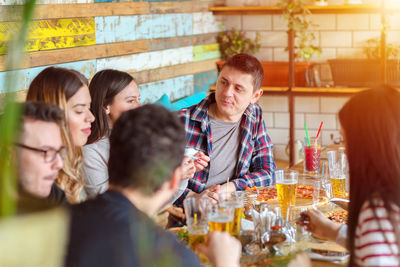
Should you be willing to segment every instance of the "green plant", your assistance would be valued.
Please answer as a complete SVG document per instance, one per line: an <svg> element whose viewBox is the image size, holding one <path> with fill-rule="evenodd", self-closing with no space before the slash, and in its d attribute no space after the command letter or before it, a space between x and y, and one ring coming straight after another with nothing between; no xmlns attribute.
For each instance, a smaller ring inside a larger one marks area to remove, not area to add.
<svg viewBox="0 0 400 267"><path fill-rule="evenodd" d="M368 59L380 59L381 55L381 43L380 38L372 38L365 41L365 45L363 48L363 50ZM387 43L386 46L386 55L388 59L395 59L399 60L400 58L400 47L399 45L395 45L391 43Z"/></svg>
<svg viewBox="0 0 400 267"><path fill-rule="evenodd" d="M219 33L217 37L217 41L219 44L222 59L226 60L228 58L240 53L254 54L258 52L260 48L260 34L256 33L255 39L253 40L247 37L244 32L233 28L231 30L227 30Z"/></svg>
<svg viewBox="0 0 400 267"><path fill-rule="evenodd" d="M301 59L306 61L310 60L313 54L317 54L319 56L321 52L321 48L315 44L315 33L308 31L310 26L316 27L317 25L312 23L309 17L311 13L305 5L302 0L282 0L278 3L278 7L282 10L282 17L287 21L288 31L293 30L295 34L295 42L294 46L295 50L295 59Z"/></svg>
<svg viewBox="0 0 400 267"><path fill-rule="evenodd" d="M5 96L0 106L4 108L4 113L0 119L0 206L0 217L11 216L16 212L16 171L15 160L11 157L10 153L13 149L14 143L19 126L20 106L15 104L15 93L12 93L17 84L18 76L12 72L9 72L5 81L4 87L8 93ZM6 70L14 70L19 68L22 62L23 53L30 22L32 18L36 0L26 0L24 5L20 30L8 45Z"/></svg>

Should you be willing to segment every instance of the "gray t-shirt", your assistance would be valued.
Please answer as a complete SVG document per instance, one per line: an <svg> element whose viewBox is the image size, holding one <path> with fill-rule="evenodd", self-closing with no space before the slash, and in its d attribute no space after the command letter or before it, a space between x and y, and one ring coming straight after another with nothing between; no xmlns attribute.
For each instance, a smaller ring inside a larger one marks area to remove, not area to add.
<svg viewBox="0 0 400 267"><path fill-rule="evenodd" d="M210 156L210 162L209 177L205 187L208 188L214 185L226 183L228 176L231 180L234 174L238 160L239 147L240 141L240 125L241 119L237 122L225 122L210 116L212 140L212 152Z"/></svg>
<svg viewBox="0 0 400 267"><path fill-rule="evenodd" d="M89 198L93 198L100 194L104 192L108 189L108 165L110 145L108 136L95 143L83 146L82 153L83 151L83 173L85 184L85 190Z"/></svg>

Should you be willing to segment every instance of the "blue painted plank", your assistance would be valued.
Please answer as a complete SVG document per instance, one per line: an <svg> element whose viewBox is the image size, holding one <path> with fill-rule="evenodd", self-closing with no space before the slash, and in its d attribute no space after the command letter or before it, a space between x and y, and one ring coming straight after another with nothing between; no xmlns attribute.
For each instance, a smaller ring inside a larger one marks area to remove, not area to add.
<svg viewBox="0 0 400 267"><path fill-rule="evenodd" d="M186 76L181 76L165 80L148 83L143 84L139 85L139 90L141 95L141 99L142 103L152 103L158 100L164 93L168 95L171 102L172 101L185 97L193 94L193 75L184 75Z"/></svg>
<svg viewBox="0 0 400 267"><path fill-rule="evenodd" d="M50 66L43 66L39 67L31 68L19 70L6 72L0 72L0 93L6 93L5 82L7 75L17 75L17 83L14 88L11 88L11 91L15 91L26 90L28 89L31 82L41 71ZM91 77L95 74L96 68L96 60L89 60L87 61L80 61L68 63L53 65L54 66L67 68L74 69L84 74L87 78Z"/></svg>
<svg viewBox="0 0 400 267"><path fill-rule="evenodd" d="M163 38L192 35L192 14L179 13L177 14L151 14L132 16L119 16L97 17L95 18L96 30L96 43L98 44L128 41L132 41L140 39L146 39Z"/></svg>
<svg viewBox="0 0 400 267"><path fill-rule="evenodd" d="M209 90L210 85L214 84L216 82L218 75L218 74L217 70L211 70L213 71L209 71L200 73L194 75L194 93L204 92L208 92Z"/></svg>

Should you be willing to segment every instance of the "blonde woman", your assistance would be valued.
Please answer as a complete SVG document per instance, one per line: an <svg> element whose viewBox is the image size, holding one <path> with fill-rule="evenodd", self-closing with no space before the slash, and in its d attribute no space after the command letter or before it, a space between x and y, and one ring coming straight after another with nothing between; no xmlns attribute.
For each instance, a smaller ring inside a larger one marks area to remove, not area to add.
<svg viewBox="0 0 400 267"><path fill-rule="evenodd" d="M87 141L88 137L91 133L91 124L94 120L94 117L90 110L91 99L88 87L88 81L82 74L77 71L63 68L49 67L44 70L34 79L30 85L27 96L27 101L37 101L54 104L61 108L64 112L66 120L61 131L63 141L68 149L67 156L64 161L64 166L55 182L59 188L64 191L68 202L73 203L78 203L82 201L86 198L83 188L84 184L81 172L82 160L82 147Z"/></svg>

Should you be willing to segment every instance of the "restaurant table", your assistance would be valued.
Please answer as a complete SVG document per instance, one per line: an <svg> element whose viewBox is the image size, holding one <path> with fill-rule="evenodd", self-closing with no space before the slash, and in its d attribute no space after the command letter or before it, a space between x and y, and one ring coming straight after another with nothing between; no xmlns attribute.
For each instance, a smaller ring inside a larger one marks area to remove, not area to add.
<svg viewBox="0 0 400 267"><path fill-rule="evenodd" d="M299 173L299 184L306 185L312 185L313 182L321 177L316 176L312 176L304 173L304 162L302 161L297 164L289 168L289 169L293 170L297 170ZM310 242L310 244L313 248L320 249L338 251L345 251L347 250L333 242L329 241L321 242ZM335 263L326 261L312 260L312 267L329 266L346 266L346 263ZM325 148L321 151L321 160L327 160L326 152L332 150L336 150L340 147L345 146L342 144L335 144L329 146ZM340 209L339 207L336 209Z"/></svg>

